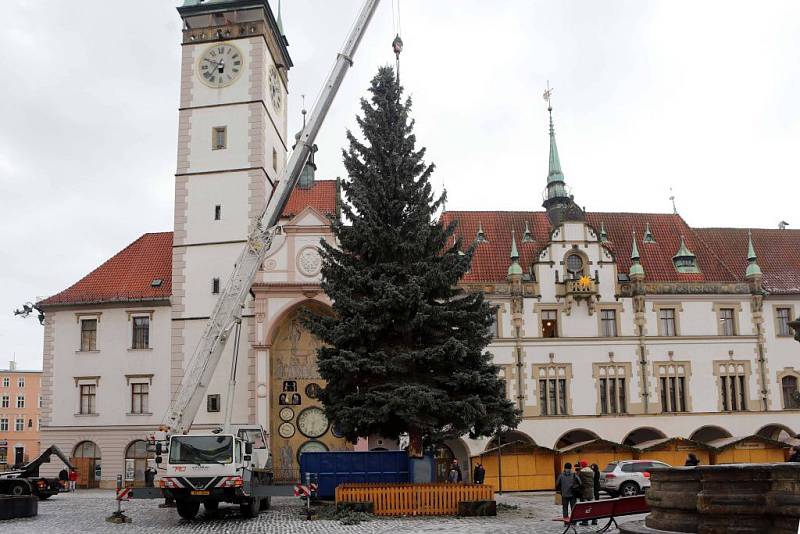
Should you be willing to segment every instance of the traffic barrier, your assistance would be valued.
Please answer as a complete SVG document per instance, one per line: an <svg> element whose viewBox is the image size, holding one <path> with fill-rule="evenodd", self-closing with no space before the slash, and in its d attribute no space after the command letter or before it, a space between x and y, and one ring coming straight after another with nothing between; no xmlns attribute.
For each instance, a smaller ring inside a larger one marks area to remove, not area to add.
<svg viewBox="0 0 800 534"><path fill-rule="evenodd" d="M294 495L300 497L308 497L316 493L317 489L317 484L313 483L306 485L301 485L299 484L294 486Z"/></svg>
<svg viewBox="0 0 800 534"><path fill-rule="evenodd" d="M336 488L336 503L347 502L373 502L374 514L381 516L426 515L454 515L458 513L459 503L467 501L491 501L494 497L494 489L491 485L475 484L371 484L342 484Z"/></svg>

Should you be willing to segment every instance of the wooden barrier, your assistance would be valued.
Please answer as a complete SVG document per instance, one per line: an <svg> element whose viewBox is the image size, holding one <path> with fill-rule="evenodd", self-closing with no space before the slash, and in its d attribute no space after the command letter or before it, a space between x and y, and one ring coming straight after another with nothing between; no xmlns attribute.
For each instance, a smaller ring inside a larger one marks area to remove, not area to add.
<svg viewBox="0 0 800 534"><path fill-rule="evenodd" d="M430 484L368 484L342 484L336 488L335 500L337 504L341 502L373 502L375 515L383 516L424 515L456 515L459 503L467 501L485 501L494 499L494 489L491 485L454 483Z"/></svg>

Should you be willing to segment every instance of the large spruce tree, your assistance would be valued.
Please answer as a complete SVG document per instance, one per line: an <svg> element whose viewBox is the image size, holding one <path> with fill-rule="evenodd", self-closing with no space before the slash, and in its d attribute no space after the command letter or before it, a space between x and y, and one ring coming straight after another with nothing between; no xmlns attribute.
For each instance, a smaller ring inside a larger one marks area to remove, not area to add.
<svg viewBox="0 0 800 534"><path fill-rule="evenodd" d="M402 90L391 67L380 68L370 85L371 102L361 99L362 117L356 117L365 142L348 132L349 148L342 153L349 178L341 182L345 200L341 208L346 221L333 221L333 231L338 240L338 248L322 241L322 286L333 302L334 316L306 313L304 320L307 327L327 345L318 352L318 370L327 383L321 397L327 415L349 439L375 434L395 438L407 431L413 443L432 442L457 435L488 436L502 426L515 427L519 416L504 393L504 384L485 349L491 340L492 309L481 293L465 293L456 285L471 266L472 248L461 253L461 242L453 243L454 223L445 228L434 218L444 201L444 195L434 198L429 180L434 166L423 163L425 148L415 149L414 121L409 118L411 99L401 100Z"/></svg>

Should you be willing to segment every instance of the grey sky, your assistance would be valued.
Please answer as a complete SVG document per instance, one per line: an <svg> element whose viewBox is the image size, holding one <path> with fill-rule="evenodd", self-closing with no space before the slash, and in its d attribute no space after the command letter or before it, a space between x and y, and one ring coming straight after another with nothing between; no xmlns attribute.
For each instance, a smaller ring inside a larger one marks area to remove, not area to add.
<svg viewBox="0 0 800 534"><path fill-rule="evenodd" d="M418 139L437 166L433 181L448 188L450 209L539 210L547 163L547 115L541 95L548 79L554 88L554 115L563 170L577 201L591 210L669 212L669 186L673 186L679 211L690 225L775 227L782 218L800 227L797 213L800 130L800 2L595 1L401 0L403 85L413 97ZM85 0L79 1L5 0L0 62L4 80L0 92L0 194L3 216L0 312L0 368L15 352L21 367L40 368L42 336L37 320L13 318L10 312L24 301L55 293L69 286L144 232L171 230L178 102L180 21L172 0ZM290 73L291 132L298 129L300 93L314 98L360 5L360 0L283 0L283 21L295 66ZM378 66L394 62L390 47L393 36L392 0L383 1L318 139L319 177L332 178L343 173L340 153L361 97Z"/></svg>

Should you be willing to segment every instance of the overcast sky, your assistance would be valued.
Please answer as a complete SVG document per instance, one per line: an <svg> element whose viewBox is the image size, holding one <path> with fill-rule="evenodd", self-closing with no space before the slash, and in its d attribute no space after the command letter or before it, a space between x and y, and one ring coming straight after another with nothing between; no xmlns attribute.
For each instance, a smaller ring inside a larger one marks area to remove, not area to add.
<svg viewBox="0 0 800 534"><path fill-rule="evenodd" d="M679 212L690 225L776 227L781 218L800 228L798 173L800 151L800 1L646 1L400 0L401 33L406 46L401 59L402 82L413 99L417 137L437 166L433 182L448 189L448 209L538 210L547 172L547 114L542 92L550 79L558 142L564 173L578 203L593 211L671 212L669 187L673 188ZM11 316L14 307L64 289L145 232L171 230L179 87L180 23L173 0L3 0L4 31L0 33L0 73L0 189L3 223L0 238L0 369L15 354L21 367L41 368L42 331L34 317L24 320ZM361 4L360 0L283 0L283 22L295 67L289 72L291 134L299 128L300 94L316 95ZM343 173L340 150L369 81L380 65L394 62L390 47L396 29L392 0L383 0L317 141L319 177L332 178Z"/></svg>

